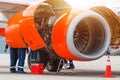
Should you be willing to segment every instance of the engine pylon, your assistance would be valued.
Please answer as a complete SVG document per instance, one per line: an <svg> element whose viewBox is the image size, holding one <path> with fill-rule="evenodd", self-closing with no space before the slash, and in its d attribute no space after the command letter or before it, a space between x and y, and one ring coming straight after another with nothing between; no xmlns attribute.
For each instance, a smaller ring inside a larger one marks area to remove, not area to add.
<svg viewBox="0 0 120 80"><path fill-rule="evenodd" d="M112 75L111 65L110 60L110 56L108 54L108 56L107 59L108 57L107 62L105 74L103 77L106 78L114 78L116 76Z"/></svg>

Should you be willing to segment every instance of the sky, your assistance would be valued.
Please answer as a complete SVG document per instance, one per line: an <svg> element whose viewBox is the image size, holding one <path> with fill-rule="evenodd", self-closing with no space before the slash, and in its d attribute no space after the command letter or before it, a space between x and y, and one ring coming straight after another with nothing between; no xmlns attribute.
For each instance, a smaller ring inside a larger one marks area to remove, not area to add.
<svg viewBox="0 0 120 80"><path fill-rule="evenodd" d="M118 7L119 6L120 8L120 0L64 0L67 1L71 4L75 3L74 4L74 7L79 7L77 6L82 7L90 6L101 5L105 5L111 7ZM43 0L0 0L0 2L9 2L16 3L29 4L33 4L39 1L45 1Z"/></svg>
<svg viewBox="0 0 120 80"><path fill-rule="evenodd" d="M15 3L28 4L33 4L39 1L45 1L43 0L0 0L0 2L8 2Z"/></svg>
<svg viewBox="0 0 120 80"><path fill-rule="evenodd" d="M73 8L89 8L95 6L105 6L111 9L112 10L118 15L118 11L120 13L120 0L64 0L66 1L70 4L71 4ZM119 15L120 15L120 14L119 14Z"/></svg>
<svg viewBox="0 0 120 80"><path fill-rule="evenodd" d="M120 0L64 0L69 2L67 3L70 3L73 7L77 8L75 7L90 7L94 6L103 5L111 8L112 7L120 7Z"/></svg>

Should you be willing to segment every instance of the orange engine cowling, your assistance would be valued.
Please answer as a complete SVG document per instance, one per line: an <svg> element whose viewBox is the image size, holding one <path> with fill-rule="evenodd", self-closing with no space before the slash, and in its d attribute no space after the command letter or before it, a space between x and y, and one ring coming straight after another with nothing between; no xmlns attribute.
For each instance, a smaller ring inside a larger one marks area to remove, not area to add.
<svg viewBox="0 0 120 80"><path fill-rule="evenodd" d="M23 48L30 47L32 51L33 50L39 49L41 48L45 46L45 45L40 35L37 30L35 25L34 24L34 19L32 15L23 15L27 12L29 11L27 10L20 12L15 15L9 20L8 25L6 28L5 32L6 40L7 44L11 47L16 48ZM33 11L32 13L34 13Z"/></svg>
<svg viewBox="0 0 120 80"><path fill-rule="evenodd" d="M107 50L110 44L111 38L111 34L109 25L105 19L104 17L97 13L93 11L89 10L84 12L81 12L74 10L69 13L66 13L61 16L56 22L53 29L52 34L52 41L54 49L58 55L64 58L76 60L85 60L83 61L89 60L93 60L98 58L102 56Z"/></svg>

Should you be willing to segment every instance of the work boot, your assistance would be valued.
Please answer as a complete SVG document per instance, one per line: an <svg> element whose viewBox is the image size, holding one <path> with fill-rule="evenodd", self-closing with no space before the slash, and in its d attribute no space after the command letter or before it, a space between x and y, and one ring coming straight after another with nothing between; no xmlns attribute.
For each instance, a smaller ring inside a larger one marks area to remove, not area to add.
<svg viewBox="0 0 120 80"><path fill-rule="evenodd" d="M26 74L26 72L24 71L17 71L19 72L17 73Z"/></svg>
<svg viewBox="0 0 120 80"><path fill-rule="evenodd" d="M73 63L70 63L68 68L66 69L74 69L75 68Z"/></svg>
<svg viewBox="0 0 120 80"><path fill-rule="evenodd" d="M24 68L18 68L18 72L16 73L20 73L23 74L21 73L26 74L26 72L22 69Z"/></svg>
<svg viewBox="0 0 120 80"><path fill-rule="evenodd" d="M16 73L17 72L15 68L10 68L10 73Z"/></svg>

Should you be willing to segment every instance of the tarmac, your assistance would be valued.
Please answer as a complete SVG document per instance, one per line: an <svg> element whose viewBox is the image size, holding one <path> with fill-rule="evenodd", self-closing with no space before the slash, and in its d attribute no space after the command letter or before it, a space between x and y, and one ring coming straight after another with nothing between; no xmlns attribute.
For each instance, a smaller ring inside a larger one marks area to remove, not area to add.
<svg viewBox="0 0 120 80"><path fill-rule="evenodd" d="M27 64L27 59L26 57L25 67L25 71L28 73L26 74L10 73L9 70L9 66L10 62L9 58L9 54L0 54L0 80L120 80L120 56L111 56L110 58L112 71L112 75L115 75L115 78L104 78L102 77L105 73L107 61L107 56L103 56L103 57L97 60L84 62L78 61L74 61L75 68L72 72L72 70L66 70L67 73L65 75L65 70L62 70L58 73L52 72L48 72L45 68L44 73L45 74L34 75L36 74L31 74L31 72L28 67Z"/></svg>

